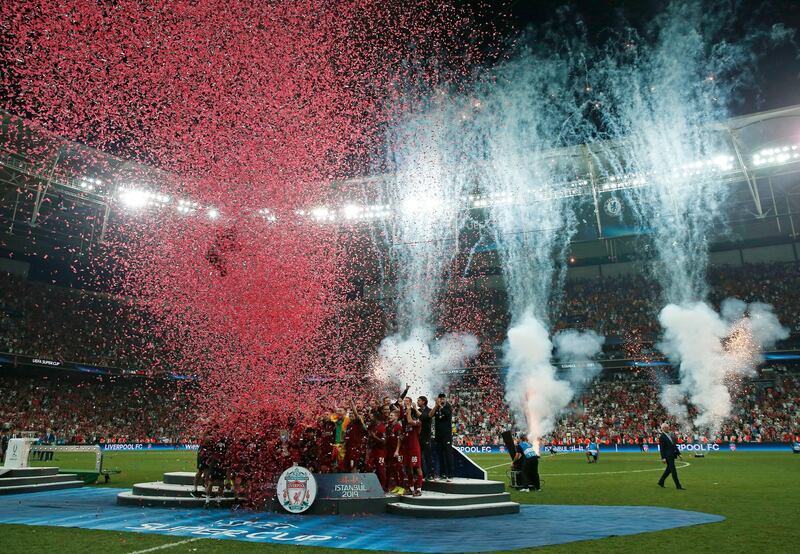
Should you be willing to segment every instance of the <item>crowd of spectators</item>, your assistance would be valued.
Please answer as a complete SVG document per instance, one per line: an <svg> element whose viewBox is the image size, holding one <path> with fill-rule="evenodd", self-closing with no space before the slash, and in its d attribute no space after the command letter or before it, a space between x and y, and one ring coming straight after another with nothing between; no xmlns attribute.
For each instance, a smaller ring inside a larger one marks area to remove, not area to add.
<svg viewBox="0 0 800 554"><path fill-rule="evenodd" d="M662 307L660 286L654 281L640 274L567 281L562 301L554 303L555 317L555 330L570 329L592 329L607 338L606 356L611 358L630 357L654 352L652 345L658 340L661 330L658 320L658 310ZM718 309L725 298L737 298L747 302L765 302L772 305L781 323L789 329L795 343L800 335L800 265L793 263L772 263L737 266L712 266L708 274L710 303Z"/></svg>
<svg viewBox="0 0 800 554"><path fill-rule="evenodd" d="M38 357L53 360L76 362L115 368L143 368L153 354L147 347L153 341L141 329L144 318L121 299L105 294L49 285L0 272L0 352Z"/></svg>
<svg viewBox="0 0 800 554"><path fill-rule="evenodd" d="M141 345L152 341L140 330L142 317L122 300L107 295L47 285L0 273L0 352L120 368L146 367L149 353ZM174 389L160 385L134 386L122 378L115 382L87 381L66 387L56 381L1 377L0 424L24 430L54 429L61 440L70 442L123 441L184 441L186 426L175 414L185 413ZM660 330L657 323L660 289L652 280L642 276L621 276L568 281L561 301L554 303L556 329L593 329L605 336L610 346L604 354L608 358L652 355ZM666 415L659 403L656 379L632 373L596 381L577 395L549 439L557 443L570 444L596 437L605 442L634 443L653 439ZM459 378L449 392L455 409L455 441L460 444L498 444L500 432L514 426L505 402L501 375L494 359L508 323L499 316L491 320L482 341L481 367ZM734 414L721 429L723 439L763 441L787 440L796 430L800 394L796 375L778 378L747 382L735 396ZM796 341L800 334L800 272L797 264L762 264L737 267L715 267L709 271L709 301L716 306L727 297L772 303L782 323L789 328Z"/></svg>
<svg viewBox="0 0 800 554"><path fill-rule="evenodd" d="M176 443L188 441L191 437L189 404L186 393L175 384L165 380L128 377L111 380L92 377L54 378L3 376L0 380L0 429L7 433L32 432L41 435L49 430L55 435L57 444L96 444L106 442Z"/></svg>
<svg viewBox="0 0 800 554"><path fill-rule="evenodd" d="M122 300L109 295L47 285L0 273L0 352L129 369L148 369L160 355L143 323L149 319ZM658 310L661 306L659 285L641 274L567 281L563 294L552 302L554 332L565 329L591 329L606 337L605 358L649 357L657 354L654 344L659 338ZM709 300L716 308L725 298L734 297L750 302L758 301L772 304L780 320L791 332L790 344L800 344L800 265L790 263L711 267L709 273ZM505 309L494 309L480 333L482 342L498 345L503 342L508 323ZM377 326L376 314L364 314L363 320ZM504 303L503 295L495 295L498 303ZM373 339L379 340L385 335L375 332Z"/></svg>
<svg viewBox="0 0 800 554"><path fill-rule="evenodd" d="M608 374L587 385L570 404L559 419L555 430L544 438L545 442L560 445L582 445L593 439L606 444L631 444L654 443L659 435L661 422L670 421L680 429L676 421L668 415L659 401L658 380L652 374L629 371ZM800 433L800 375L778 371L765 372L732 390L733 406L731 417L724 422L715 438L684 430L677 431L678 440L683 442L700 441L707 439L735 442L790 442ZM484 379L479 387L458 385L452 388L451 397L454 407L455 443L466 446L502 444L500 433L515 426L504 399L504 391L499 379Z"/></svg>
<svg viewBox="0 0 800 554"><path fill-rule="evenodd" d="M67 379L5 376L1 381L3 393L0 397L0 429L8 433L23 431L41 434L51 430L59 443L86 444L127 442L146 443L182 443L194 440L190 405L191 385L159 379L121 377L111 380L91 376ZM662 421L671 420L659 402L656 380L651 374L631 372L608 373L585 387L561 415L555 430L545 438L545 442L560 445L581 445L593 439L606 444L638 444L656 441ZM777 370L765 372L735 390L732 416L724 422L716 439L734 442L790 442L800 433L800 374ZM501 433L516 426L504 398L504 390L499 373L493 368L479 368L453 382L447 397L453 408L454 444L461 446L502 444ZM702 441L704 436L678 431L678 441Z"/></svg>

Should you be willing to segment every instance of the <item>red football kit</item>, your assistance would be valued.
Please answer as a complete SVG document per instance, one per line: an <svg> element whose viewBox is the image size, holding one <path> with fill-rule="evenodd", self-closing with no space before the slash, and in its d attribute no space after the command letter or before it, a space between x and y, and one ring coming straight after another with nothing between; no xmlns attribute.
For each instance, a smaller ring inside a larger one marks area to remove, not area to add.
<svg viewBox="0 0 800 554"><path fill-rule="evenodd" d="M387 430L387 463L388 484L391 488L392 483L396 486L403 486L403 465L402 450L397 457L394 456L398 444L402 439L402 433L403 427L400 422L395 422L394 424L390 424Z"/></svg>
<svg viewBox="0 0 800 554"><path fill-rule="evenodd" d="M377 421L371 425L369 439L369 466L370 470L376 473L380 483L384 490L388 490L386 479L386 437L387 427L385 422L381 421Z"/></svg>
<svg viewBox="0 0 800 554"><path fill-rule="evenodd" d="M421 468L421 449L419 439L419 434L421 427L421 423L418 419L411 422L405 422L403 439L401 447L401 451L403 455L404 465L411 468Z"/></svg>
<svg viewBox="0 0 800 554"><path fill-rule="evenodd" d="M366 431L359 418L353 418L350 422L345 433L345 467L348 472L354 468L362 470L366 460L366 450L365 446L366 438Z"/></svg>
<svg viewBox="0 0 800 554"><path fill-rule="evenodd" d="M423 483L422 467L421 460L421 449L419 441L419 433L421 429L421 422L417 419L410 422L406 421L404 427L403 443L401 447L403 450L404 464L407 469L407 477L412 486L414 486L421 491Z"/></svg>

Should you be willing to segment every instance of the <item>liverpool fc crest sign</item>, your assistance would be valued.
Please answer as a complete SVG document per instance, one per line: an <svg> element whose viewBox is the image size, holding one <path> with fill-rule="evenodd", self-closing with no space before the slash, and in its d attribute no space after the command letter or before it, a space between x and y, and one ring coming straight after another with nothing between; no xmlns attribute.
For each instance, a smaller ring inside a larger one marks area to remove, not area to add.
<svg viewBox="0 0 800 554"><path fill-rule="evenodd" d="M284 509L291 513L301 513L307 510L315 500L317 489L315 478L311 472L305 468L298 466L293 466L282 473L277 482L277 493L278 501Z"/></svg>

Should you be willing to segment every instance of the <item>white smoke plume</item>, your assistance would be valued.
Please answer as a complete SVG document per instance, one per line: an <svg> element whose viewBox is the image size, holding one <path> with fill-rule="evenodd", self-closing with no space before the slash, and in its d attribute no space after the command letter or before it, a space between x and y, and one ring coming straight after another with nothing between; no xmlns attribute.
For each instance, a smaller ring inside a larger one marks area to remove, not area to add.
<svg viewBox="0 0 800 554"><path fill-rule="evenodd" d="M715 434L731 412L731 397L729 386L744 377L753 375L757 366L762 360L761 353L763 349L788 336L788 330L782 326L769 305L761 303L748 305L739 300L730 299L722 304L721 315L708 305L701 302L681 305L669 304L660 312L659 319L665 333L659 347L673 363L679 364L680 382L676 385L664 388L661 397L662 405L686 428L688 423L685 400L695 406L698 413L692 424L697 428Z"/></svg>
<svg viewBox="0 0 800 554"><path fill-rule="evenodd" d="M605 338L594 331L565 330L556 334L553 338L559 360L563 363L569 364L568 369L569 380L573 387L577 387L585 385L600 373L602 366L592 359L602 351Z"/></svg>
<svg viewBox="0 0 800 554"><path fill-rule="evenodd" d="M768 348L774 346L777 341L784 340L789 337L789 330L781 324L774 312L774 307L766 303L756 302L748 305L748 320L751 334L756 342L763 348Z"/></svg>
<svg viewBox="0 0 800 554"><path fill-rule="evenodd" d="M686 398L679 385L671 384L663 386L659 399L661 403L665 408L667 412L675 418L681 431L686 432L690 432L692 427L686 403Z"/></svg>
<svg viewBox="0 0 800 554"><path fill-rule="evenodd" d="M461 150L466 147L465 130L471 124L461 116L464 99L443 93L438 94L416 106L407 107L387 133L388 163L394 170L382 180L382 203L394 207L393 216L384 220L384 234L392 245L387 249L395 275L396 332L383 340L375 363L376 375L386 381L404 384L407 380L420 393L440 392L446 381L442 373L444 369L459 365L477 352L477 338L454 333L433 341L438 297L446 283L446 269L457 253L458 238L468 206L468 192L473 185Z"/></svg>
<svg viewBox="0 0 800 554"><path fill-rule="evenodd" d="M567 407L573 396L573 391L568 382L558 379L551 360L553 346L546 328L529 310L520 320L508 330L505 359L509 366L506 388L506 400L518 422L527 422L527 431L537 447L539 438L551 432L555 427L559 414Z"/></svg>
<svg viewBox="0 0 800 554"><path fill-rule="evenodd" d="M397 334L384 338L379 348L378 353L373 365L373 374L380 381L402 387L408 384L415 395L422 394L432 396L441 392L448 380L444 371L462 366L465 361L477 355L479 351L477 338L471 334L461 333L449 333L436 340L432 332L428 327L419 326L413 328L407 336Z"/></svg>

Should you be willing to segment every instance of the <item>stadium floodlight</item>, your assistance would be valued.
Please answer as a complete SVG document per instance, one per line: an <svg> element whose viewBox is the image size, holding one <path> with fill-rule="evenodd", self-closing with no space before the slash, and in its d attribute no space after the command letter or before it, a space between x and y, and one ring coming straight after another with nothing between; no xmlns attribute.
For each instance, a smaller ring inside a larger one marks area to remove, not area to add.
<svg viewBox="0 0 800 554"><path fill-rule="evenodd" d="M755 154L752 159L753 166L775 165L779 165L787 163L800 161L800 147L796 144L793 144L770 148L763 149Z"/></svg>
<svg viewBox="0 0 800 554"><path fill-rule="evenodd" d="M335 221L336 217L336 212L323 206L313 208L310 212L310 214L316 221Z"/></svg>
<svg viewBox="0 0 800 554"><path fill-rule="evenodd" d="M348 204L339 209L338 211L346 220L371 220L389 217L391 214L390 206L381 204L375 205L360 206L352 204ZM331 213L336 213L336 211L332 211ZM331 217L329 220L333 220Z"/></svg>
<svg viewBox="0 0 800 554"><path fill-rule="evenodd" d="M96 187L101 185L102 181L98 178L84 177L80 177L78 185L82 190L87 191L95 191Z"/></svg>
<svg viewBox="0 0 800 554"><path fill-rule="evenodd" d="M404 213L408 215L420 215L424 214L429 215L435 214L446 202L440 197L426 197L412 196L405 199L402 203L401 208Z"/></svg>
<svg viewBox="0 0 800 554"><path fill-rule="evenodd" d="M276 215L271 212L272 211L267 208L262 208L258 210L259 215L263 216L267 221L272 222L276 221L277 219Z"/></svg>
<svg viewBox="0 0 800 554"><path fill-rule="evenodd" d="M180 199L177 203L177 211L182 214L189 214L195 212L199 206L197 203L184 199Z"/></svg>
<svg viewBox="0 0 800 554"><path fill-rule="evenodd" d="M131 188L129 189L122 189L118 195L121 202L126 208L134 210L143 208L149 205L151 196L149 192L141 189Z"/></svg>
<svg viewBox="0 0 800 554"><path fill-rule="evenodd" d="M133 210L141 209L152 206L163 206L169 203L171 199L168 195L152 192L138 188L120 188L117 195L119 200L124 207ZM88 188L85 190L92 190Z"/></svg>
<svg viewBox="0 0 800 554"><path fill-rule="evenodd" d="M350 204L351 205L345 205L341 210L343 214L346 219L355 219L360 217L364 211L363 207Z"/></svg>

